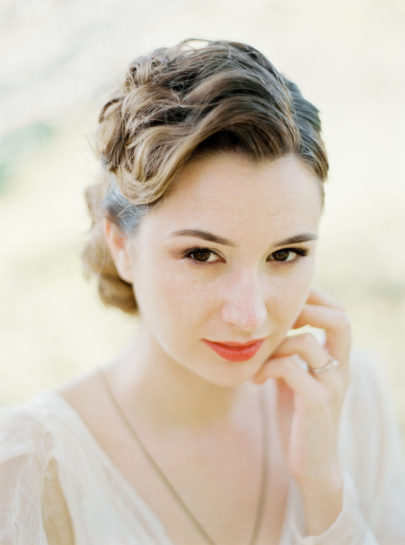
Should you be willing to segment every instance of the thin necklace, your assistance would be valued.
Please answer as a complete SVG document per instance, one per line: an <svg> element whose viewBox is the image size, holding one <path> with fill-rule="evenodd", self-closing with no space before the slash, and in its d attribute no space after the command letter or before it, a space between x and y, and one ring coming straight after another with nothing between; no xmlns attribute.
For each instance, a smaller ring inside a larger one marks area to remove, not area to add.
<svg viewBox="0 0 405 545"><path fill-rule="evenodd" d="M113 392L103 368L100 368L100 373L105 383L107 390L112 401L129 431L135 438L152 465L179 504L193 523L200 533L210 545L217 545L199 522L181 498L163 471L158 465L143 443L118 402ZM254 526L249 545L254 545L257 539L262 519L268 478L268 429L266 399L264 389L259 389L259 395L262 429L262 460L260 489Z"/></svg>

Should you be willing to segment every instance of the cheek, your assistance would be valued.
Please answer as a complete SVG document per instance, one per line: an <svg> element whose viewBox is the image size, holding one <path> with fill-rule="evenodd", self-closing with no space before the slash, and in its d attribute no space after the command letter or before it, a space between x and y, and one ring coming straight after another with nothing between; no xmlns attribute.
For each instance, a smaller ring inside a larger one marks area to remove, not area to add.
<svg viewBox="0 0 405 545"><path fill-rule="evenodd" d="M278 278L277 282L271 285L268 301L269 312L284 326L289 329L296 319L306 301L312 284L313 274L313 260L307 260L303 266L298 268L290 275Z"/></svg>
<svg viewBox="0 0 405 545"><path fill-rule="evenodd" d="M162 330L184 329L198 316L203 313L205 298L201 285L188 274L186 274L177 266L167 262L163 263L154 260L138 271L138 278L135 282L135 290L141 315L146 318L152 327L158 327Z"/></svg>

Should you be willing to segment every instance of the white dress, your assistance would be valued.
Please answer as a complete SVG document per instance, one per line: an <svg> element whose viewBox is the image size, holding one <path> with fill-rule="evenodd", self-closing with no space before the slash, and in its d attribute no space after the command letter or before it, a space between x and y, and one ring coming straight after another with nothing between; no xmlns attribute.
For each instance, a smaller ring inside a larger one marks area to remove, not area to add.
<svg viewBox="0 0 405 545"><path fill-rule="evenodd" d="M26 403L0 409L0 545L173 545L156 515L113 463L71 406L56 391L42 391ZM303 511L295 481L291 477L283 528L279 545L405 545L405 481L404 460L397 421L392 409L386 384L378 367L359 356L352 358L352 379L345 399L339 438L339 458L344 477L344 492L343 509L329 529L319 536L303 536Z"/></svg>

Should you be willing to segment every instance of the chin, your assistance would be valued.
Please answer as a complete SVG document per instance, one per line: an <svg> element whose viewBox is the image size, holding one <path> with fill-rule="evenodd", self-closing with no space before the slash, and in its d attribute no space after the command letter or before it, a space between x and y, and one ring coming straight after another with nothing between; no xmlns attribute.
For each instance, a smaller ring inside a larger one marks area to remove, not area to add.
<svg viewBox="0 0 405 545"><path fill-rule="evenodd" d="M246 370L238 369L228 369L222 374L210 375L200 374L201 378L212 384L226 388L232 388L237 387L251 380L251 379L258 370L259 369L255 367L254 369L244 369Z"/></svg>

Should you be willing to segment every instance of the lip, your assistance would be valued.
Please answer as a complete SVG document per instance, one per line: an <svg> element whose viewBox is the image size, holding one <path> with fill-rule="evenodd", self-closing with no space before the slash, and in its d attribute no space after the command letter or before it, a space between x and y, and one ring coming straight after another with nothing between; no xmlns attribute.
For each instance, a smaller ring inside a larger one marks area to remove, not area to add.
<svg viewBox="0 0 405 545"><path fill-rule="evenodd" d="M222 343L216 342L203 339L203 342L206 344L219 355L223 358L229 361L245 361L252 358L259 350L265 339L264 338L242 343L230 342Z"/></svg>

